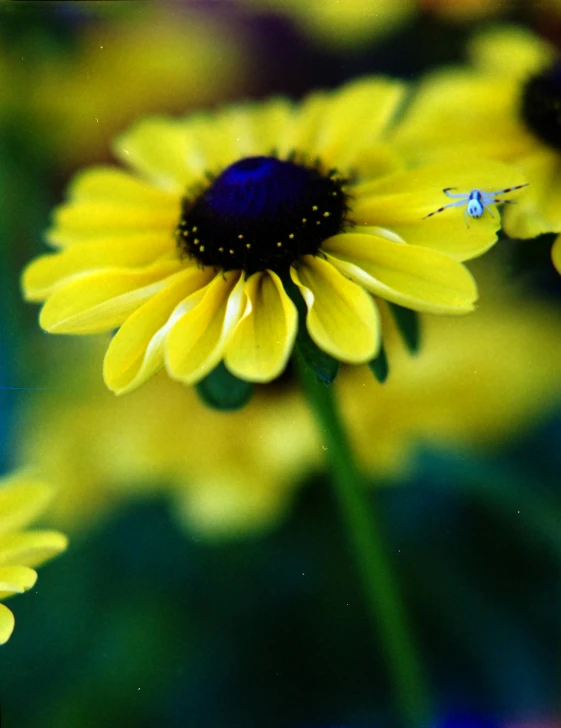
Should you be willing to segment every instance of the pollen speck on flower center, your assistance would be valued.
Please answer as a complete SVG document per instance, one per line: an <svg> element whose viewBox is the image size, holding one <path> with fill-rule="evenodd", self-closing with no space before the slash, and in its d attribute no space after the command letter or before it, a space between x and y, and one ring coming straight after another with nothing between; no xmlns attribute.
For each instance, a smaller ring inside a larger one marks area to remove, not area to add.
<svg viewBox="0 0 561 728"><path fill-rule="evenodd" d="M177 229L178 246L185 253L195 258L203 265L227 270L242 269L249 274L267 269L282 273L301 255L317 254L323 240L343 230L347 224L348 195L345 191L346 180L337 175L335 170L325 173L318 165L313 167L268 156L257 156L242 159L229 166L198 196L183 198L181 216Z"/></svg>

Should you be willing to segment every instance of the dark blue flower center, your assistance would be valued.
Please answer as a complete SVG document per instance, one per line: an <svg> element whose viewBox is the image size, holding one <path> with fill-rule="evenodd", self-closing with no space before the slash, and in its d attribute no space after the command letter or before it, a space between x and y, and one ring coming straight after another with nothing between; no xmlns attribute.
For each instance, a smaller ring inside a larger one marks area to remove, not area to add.
<svg viewBox="0 0 561 728"><path fill-rule="evenodd" d="M245 158L232 164L213 180L203 192L183 200L181 217L177 230L178 246L187 254L194 257L203 265L227 270L242 269L249 274L267 269L280 273L286 272L291 264L301 256L307 254L316 255L325 239L343 230L347 223L348 196L344 191L345 181L333 170L325 174L318 165L313 167L272 157L261 156Z"/></svg>
<svg viewBox="0 0 561 728"><path fill-rule="evenodd" d="M545 70L533 76L528 80L523 88L521 110L523 119L528 127L541 141L561 151L561 60L557 61Z"/></svg>

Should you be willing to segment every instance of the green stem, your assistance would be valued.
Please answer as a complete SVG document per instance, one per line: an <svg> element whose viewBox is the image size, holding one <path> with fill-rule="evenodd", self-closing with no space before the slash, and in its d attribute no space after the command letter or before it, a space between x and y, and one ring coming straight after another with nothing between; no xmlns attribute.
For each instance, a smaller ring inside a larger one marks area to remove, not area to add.
<svg viewBox="0 0 561 728"><path fill-rule="evenodd" d="M296 355L296 362L301 381L327 448L333 483L350 542L355 552L371 617L379 632L379 638L386 656L394 691L394 696L403 727L416 728L430 725L431 711L429 694L407 621L405 610L375 515L371 499L367 498L364 479L356 463L330 388L317 381L304 362Z"/></svg>

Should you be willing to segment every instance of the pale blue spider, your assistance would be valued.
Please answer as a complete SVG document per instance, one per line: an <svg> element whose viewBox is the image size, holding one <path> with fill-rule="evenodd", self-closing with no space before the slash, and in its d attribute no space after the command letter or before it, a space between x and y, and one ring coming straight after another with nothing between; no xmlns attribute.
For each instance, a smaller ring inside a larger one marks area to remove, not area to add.
<svg viewBox="0 0 561 728"><path fill-rule="evenodd" d="M486 209L493 218L494 216L490 207L491 204L509 203L515 203L514 200L497 199L497 195L499 195L517 190L529 185L529 183L525 183L520 185L492 192L483 192L476 189L472 190L468 193L450 193L450 190L457 188L450 187L442 190L450 198L456 199L456 201L441 207L425 216L423 220L441 212L448 208L466 206L464 213L464 217L468 226L468 216L477 219L481 218Z"/></svg>

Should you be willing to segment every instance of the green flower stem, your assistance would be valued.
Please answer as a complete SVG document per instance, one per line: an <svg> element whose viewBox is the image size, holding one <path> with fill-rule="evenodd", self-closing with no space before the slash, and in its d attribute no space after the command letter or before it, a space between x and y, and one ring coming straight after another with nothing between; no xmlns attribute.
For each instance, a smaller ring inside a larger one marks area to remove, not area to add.
<svg viewBox="0 0 561 728"><path fill-rule="evenodd" d="M394 696L403 727L418 728L430 725L431 711L429 694L419 659L416 653L403 605L384 543L376 519L371 499L367 498L364 478L357 466L330 387L317 381L313 373L296 353L295 358L301 381L325 443L334 487L351 544L355 552L371 617L379 632L379 638L385 653L394 690Z"/></svg>

